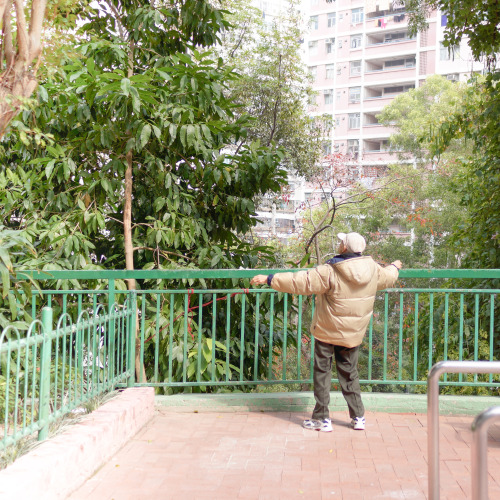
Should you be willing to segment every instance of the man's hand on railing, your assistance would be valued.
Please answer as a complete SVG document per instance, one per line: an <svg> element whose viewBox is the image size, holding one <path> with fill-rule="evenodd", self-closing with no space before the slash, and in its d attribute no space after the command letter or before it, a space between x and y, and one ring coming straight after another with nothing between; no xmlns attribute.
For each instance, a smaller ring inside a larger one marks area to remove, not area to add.
<svg viewBox="0 0 500 500"><path fill-rule="evenodd" d="M267 280L268 276L266 275L261 274L253 277L250 282L251 285L262 285L267 284Z"/></svg>

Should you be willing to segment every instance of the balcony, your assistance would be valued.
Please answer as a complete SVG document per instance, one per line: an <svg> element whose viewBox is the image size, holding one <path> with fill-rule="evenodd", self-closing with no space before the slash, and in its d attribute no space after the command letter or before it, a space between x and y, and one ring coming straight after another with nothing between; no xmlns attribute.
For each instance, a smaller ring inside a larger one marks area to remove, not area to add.
<svg viewBox="0 0 500 500"><path fill-rule="evenodd" d="M390 32L384 29L384 32L378 32L370 33L366 35L366 47L369 48L371 47L386 46L389 44L398 44L416 40L416 37L411 37L406 29L401 30Z"/></svg>
<svg viewBox="0 0 500 500"><path fill-rule="evenodd" d="M367 109L372 109L381 110L386 105L390 103L396 96L415 88L414 82L402 82L397 84L369 85L365 86L364 93L364 107Z"/></svg>
<svg viewBox="0 0 500 500"><path fill-rule="evenodd" d="M389 33L382 29L383 33L372 33L366 35L366 49L365 58L383 57L393 52L410 51L415 52L417 48L416 37L409 37L409 36L406 30Z"/></svg>
<svg viewBox="0 0 500 500"><path fill-rule="evenodd" d="M391 79L402 78L413 78L416 73L416 60L415 55L408 55L406 56L399 56L388 58L379 58L366 60L365 65L365 83L368 84L377 82L382 79L380 78L387 79L389 74Z"/></svg>
<svg viewBox="0 0 500 500"><path fill-rule="evenodd" d="M399 29L407 24L407 15L404 8L392 9L393 8L389 8L367 13L366 24L366 30L375 29L382 29L380 30L400 28Z"/></svg>

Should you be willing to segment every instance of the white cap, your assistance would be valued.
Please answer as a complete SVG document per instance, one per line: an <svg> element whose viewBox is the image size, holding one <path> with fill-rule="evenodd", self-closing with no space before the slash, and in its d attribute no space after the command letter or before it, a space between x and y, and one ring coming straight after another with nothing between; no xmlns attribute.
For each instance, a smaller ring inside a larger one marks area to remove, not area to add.
<svg viewBox="0 0 500 500"><path fill-rule="evenodd" d="M366 246L366 242L363 236L358 233L354 232L348 233L338 233L337 238L344 243L346 247L348 252L353 253L361 253L365 250Z"/></svg>

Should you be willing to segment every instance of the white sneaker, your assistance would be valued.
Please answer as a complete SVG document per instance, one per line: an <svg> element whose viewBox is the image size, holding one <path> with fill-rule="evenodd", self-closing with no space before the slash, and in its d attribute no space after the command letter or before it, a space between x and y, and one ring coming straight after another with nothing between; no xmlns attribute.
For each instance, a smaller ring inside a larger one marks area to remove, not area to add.
<svg viewBox="0 0 500 500"><path fill-rule="evenodd" d="M320 420L312 419L308 419L304 420L302 426L307 429L314 430L322 432L332 432L333 428L332 429L331 418L325 418Z"/></svg>
<svg viewBox="0 0 500 500"><path fill-rule="evenodd" d="M351 420L351 426L352 426L354 430L365 430L365 418L363 417L356 417Z"/></svg>

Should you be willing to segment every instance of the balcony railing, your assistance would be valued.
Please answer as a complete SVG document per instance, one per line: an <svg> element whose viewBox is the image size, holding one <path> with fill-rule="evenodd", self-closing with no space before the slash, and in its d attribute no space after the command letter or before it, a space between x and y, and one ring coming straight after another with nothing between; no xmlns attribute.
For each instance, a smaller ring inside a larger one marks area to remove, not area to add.
<svg viewBox="0 0 500 500"><path fill-rule="evenodd" d="M39 320L28 331L9 328L0 339L0 413L4 428L3 446L21 436L41 429L50 419L41 410L42 400L57 410L52 418L63 414L100 390L128 385L153 386L166 393L185 390L212 391L229 387L251 390L259 385L311 384L314 340L309 333L309 324L314 311L314 300L310 297L279 293L269 288L249 289L249 279L257 273L277 273L285 270L184 270L163 271L60 271L27 273L39 282L41 288L32 292L31 315L38 319L45 308L51 308L59 320L54 331L46 318L42 331L34 336ZM435 362L450 360L496 360L498 355L494 334L499 328L498 289L490 287L491 279L500 279L500 270L401 270L398 288L388 289L377 295L373 317L361 349L359 366L361 383L370 390L397 392L425 391L428 372ZM477 387L500 388L500 378L494 375L466 377L459 375L446 377L442 383L452 388ZM137 279L137 290L126 291L126 279ZM138 377L134 378L132 367L134 357ZM43 366L45 383L37 377Z"/></svg>

